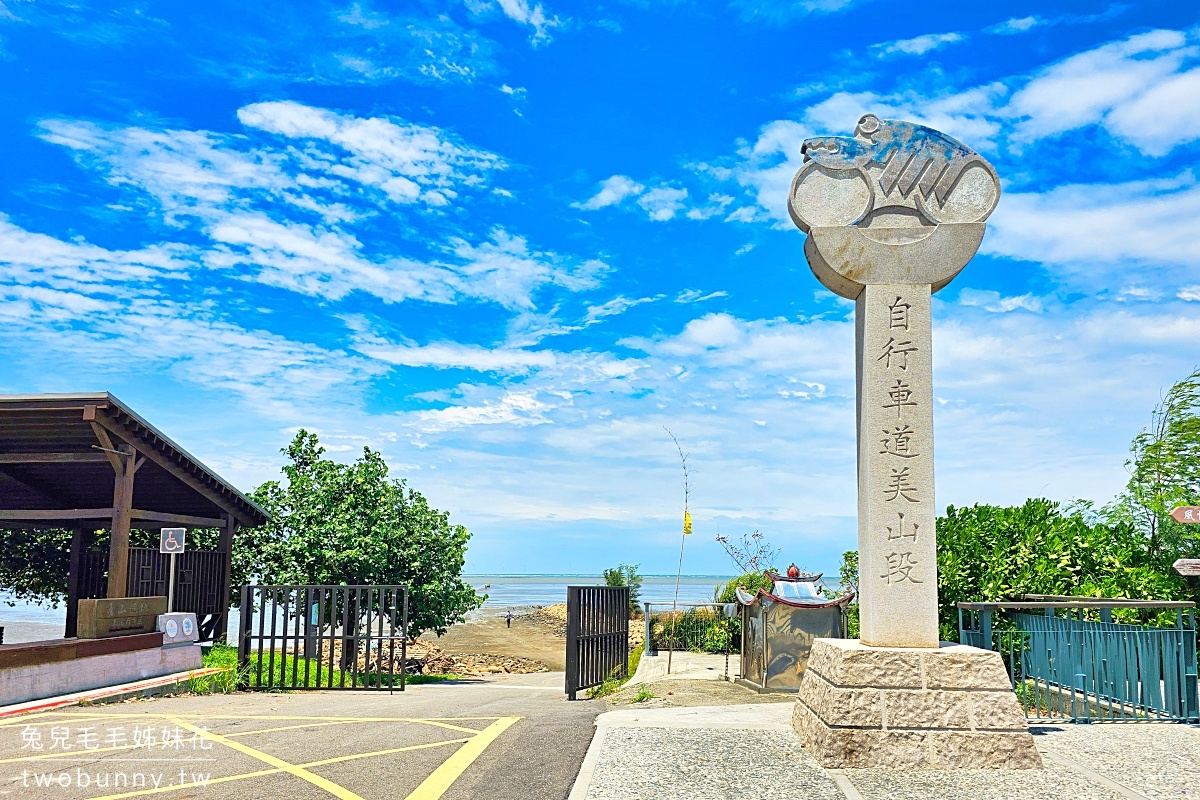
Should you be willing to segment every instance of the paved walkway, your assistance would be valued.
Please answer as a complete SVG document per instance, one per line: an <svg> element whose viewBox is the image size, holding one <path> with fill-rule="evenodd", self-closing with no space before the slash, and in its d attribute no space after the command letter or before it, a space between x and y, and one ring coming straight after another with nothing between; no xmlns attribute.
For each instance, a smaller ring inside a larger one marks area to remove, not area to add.
<svg viewBox="0 0 1200 800"><path fill-rule="evenodd" d="M671 673L667 672L668 653L661 650L657 656L644 656L639 663L638 669L630 680L631 684L656 682L661 680L704 679L718 680L725 677L726 657L722 655L686 652L676 652L671 655ZM739 655L731 654L728 661L729 676L732 681L739 676Z"/></svg>
<svg viewBox="0 0 1200 800"><path fill-rule="evenodd" d="M825 770L803 751L790 728L791 703L694 708L624 709L599 716L596 733L570 800L744 800L961 800L1197 800L1200 796L1200 728L1174 724L1107 724L1046 726L1032 729L1047 766L1044 771L937 771Z"/></svg>

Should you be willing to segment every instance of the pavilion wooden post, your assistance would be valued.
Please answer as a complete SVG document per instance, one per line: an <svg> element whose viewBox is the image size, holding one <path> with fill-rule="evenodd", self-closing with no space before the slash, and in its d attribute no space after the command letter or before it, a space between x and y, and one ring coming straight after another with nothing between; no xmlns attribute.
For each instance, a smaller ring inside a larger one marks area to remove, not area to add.
<svg viewBox="0 0 1200 800"><path fill-rule="evenodd" d="M69 638L77 636L77 625L78 603L81 592L83 551L85 546L84 535L84 527L79 521L74 524L70 553L64 637Z"/></svg>
<svg viewBox="0 0 1200 800"><path fill-rule="evenodd" d="M129 566L129 542L133 505L133 489L135 472L140 464L136 459L136 454L132 447L122 444L119 449L123 455L119 458L120 466L116 471L109 552L108 589L107 594L108 598L122 598L127 596L127 590Z"/></svg>
<svg viewBox="0 0 1200 800"><path fill-rule="evenodd" d="M221 530L217 549L224 554L224 573L218 600L219 606L222 610L213 632L213 639L214 643L222 642L227 634L228 628L232 571L232 548L238 525L236 518L230 514L224 514L225 523Z"/></svg>

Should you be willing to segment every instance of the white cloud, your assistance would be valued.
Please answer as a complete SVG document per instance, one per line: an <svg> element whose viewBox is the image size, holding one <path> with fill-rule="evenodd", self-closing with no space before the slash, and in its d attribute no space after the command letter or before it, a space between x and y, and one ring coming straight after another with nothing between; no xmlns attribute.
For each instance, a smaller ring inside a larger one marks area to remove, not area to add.
<svg viewBox="0 0 1200 800"><path fill-rule="evenodd" d="M153 372L167 373L198 387L229 391L260 405L269 414L325 396L333 387L358 384L380 371L366 360L236 324L223 317L208 299L186 302L188 279L198 268L193 250L175 246L161 246L138 251L112 251L80 241L66 242L23 230L0 216L0 321L6 332L4 346L47 353L58 368L93 374L121 374L134 370L148 380Z"/></svg>
<svg viewBox="0 0 1200 800"><path fill-rule="evenodd" d="M707 205L694 207L687 211L686 218L694 220L704 220L723 214L726 210L735 200L731 195L718 193L713 193L708 196Z"/></svg>
<svg viewBox="0 0 1200 800"><path fill-rule="evenodd" d="M489 299L509 309L533 309L533 293L542 287L553 285L572 291L594 288L610 268L604 262L597 260L575 261L551 252L531 250L524 238L510 234L503 229L497 228L491 232L491 240L478 245L459 239L452 242L454 254L463 262L455 267L457 274L456 282L465 294Z"/></svg>
<svg viewBox="0 0 1200 800"><path fill-rule="evenodd" d="M445 205L456 196L454 188L460 184L474 186L483 183L486 172L504 167L504 161L494 154L455 143L438 129L382 117L363 119L289 101L250 104L238 110L238 119L247 126L294 139L327 142L345 152L337 154L308 152L310 165L323 172L382 190L391 201L399 203L421 202L434 206Z"/></svg>
<svg viewBox="0 0 1200 800"><path fill-rule="evenodd" d="M1180 144L1196 140L1200 134L1200 67L1168 77L1123 105L1116 106L1105 119L1105 126L1114 134L1132 143L1145 153L1154 156L1163 156Z"/></svg>
<svg viewBox="0 0 1200 800"><path fill-rule="evenodd" d="M239 119L246 127L284 138L283 148L269 142L253 143L247 138L209 132L107 126L76 120L50 119L40 123L42 139L71 149L80 160L105 172L110 184L140 188L162 205L171 221L188 214L206 218L270 199L319 214L326 223L352 221L390 203L438 208L453 202L461 191L485 186L488 174L507 165L495 154L466 146L436 128L380 117L364 119L288 101L250 104L237 111ZM372 200L365 208L352 208L365 198Z"/></svg>
<svg viewBox="0 0 1200 800"><path fill-rule="evenodd" d="M488 348L478 345L453 342L443 342L421 345L409 342L401 343L391 343L378 336L360 335L354 347L356 351L370 358L390 364L410 367L457 368L485 372L512 374L526 373L532 369L552 367L556 364L555 354L550 351L533 351L516 348Z"/></svg>
<svg viewBox="0 0 1200 800"><path fill-rule="evenodd" d="M47 235L27 231L12 223L7 216L0 214L0 264L6 268L0 275L0 282L7 284L40 285L50 289L80 294L121 294L122 285L128 283L145 283L160 279L187 279L191 270L195 269L194 251L184 245L167 243L133 251L113 251L81 241L66 242Z"/></svg>
<svg viewBox="0 0 1200 800"><path fill-rule="evenodd" d="M652 221L668 221L684 210L689 193L687 189L664 185L649 188L627 176L618 174L605 179L596 194L584 202L571 204L577 209L592 210L617 205L630 198L636 197L638 206L642 208ZM720 214L733 201L732 197L718 193L711 193L706 206L692 208L687 213L688 218L700 220Z"/></svg>
<svg viewBox="0 0 1200 800"><path fill-rule="evenodd" d="M1188 58L1187 37L1179 31L1157 30L1113 42L1067 58L1040 71L1012 95L1011 102L1000 112L1016 119L1014 140L1029 142L1100 122L1123 105L1151 92L1178 71ZM1200 136L1200 132L1192 131L1190 139Z"/></svg>
<svg viewBox="0 0 1200 800"><path fill-rule="evenodd" d="M1030 294L1006 297L995 291L965 288L959 293L958 302L965 306L976 306L995 313L1005 313L1020 309L1036 313L1040 313L1043 309L1042 300Z"/></svg>
<svg viewBox="0 0 1200 800"><path fill-rule="evenodd" d="M416 412L416 428L422 432L433 433L459 428L482 425L504 425L518 427L550 423L546 413L553 407L539 399L533 392L512 391L505 393L495 400L488 399L477 405L452 405L442 409Z"/></svg>
<svg viewBox="0 0 1200 800"><path fill-rule="evenodd" d="M812 14L831 13L852 5L857 0L777 0L776 2L764 3L757 0L730 0L730 4L733 8L738 9L745 20L766 22L772 24L783 24L791 20Z"/></svg>
<svg viewBox="0 0 1200 800"><path fill-rule="evenodd" d="M948 133L987 155L1006 150L1037 154L1028 145L1088 125L1098 125L1151 156L1163 156L1178 146L1200 139L1200 104L1192 100L1200 94L1200 52L1183 32L1160 30L1128 37L1063 59L1030 75L1019 75L960 91L925 97L911 91L892 93L838 91L806 106L798 120L776 120L763 125L752 143L741 142L736 157L723 164L700 164L693 169L715 180L736 180L755 204L738 206L724 218L731 222L771 222L780 228L791 228L785 202L791 180L803 162L799 149L803 140L819 133L849 134L856 120L865 113L917 122ZM1187 198L1175 196L1166 200L1163 208L1187 205ZM999 216L1014 203L1011 189L1000 205ZM1134 249L1171 250L1144 241ZM1133 206L1148 201L1147 191L1139 191ZM1114 238L1112 230L1101 237L1105 241ZM1117 202L1111 196L1096 205ZM1034 224L1036 230L1045 230L1049 224ZM1165 227L1147 219L1154 230ZM1179 235L1169 232L1167 239L1174 242ZM1003 249L1017 250L1015 241Z"/></svg>
<svg viewBox="0 0 1200 800"><path fill-rule="evenodd" d="M613 175L601 183L600 187L596 194L583 203L572 203L573 207L588 210L594 210L618 204L629 197L641 194L645 190L644 186L623 175Z"/></svg>
<svg viewBox="0 0 1200 800"><path fill-rule="evenodd" d="M954 32L937 34L927 34L907 39L872 45L870 49L877 57L882 58L895 55L922 55L928 52L939 49L948 45L965 41L966 37L962 34Z"/></svg>
<svg viewBox="0 0 1200 800"><path fill-rule="evenodd" d="M520 24L530 26L534 31L531 40L535 46L541 44L549 42L551 38L550 30L565 24L557 16L548 17L541 3L532 5L526 0L496 0L501 10L507 17Z"/></svg>
<svg viewBox="0 0 1200 800"><path fill-rule="evenodd" d="M1185 286L1178 291L1177 296L1179 299L1187 301L1200 301L1200 285Z"/></svg>
<svg viewBox="0 0 1200 800"><path fill-rule="evenodd" d="M630 308L646 303L654 302L656 298L650 297L645 297L634 299L628 299L623 296L619 296L602 304L588 307L584 321L585 326L597 323L603 318L622 314Z"/></svg>
<svg viewBox="0 0 1200 800"><path fill-rule="evenodd" d="M688 195L687 189L683 189L665 186L661 186L647 191L639 197L637 202L640 207L647 212L652 221L669 221L684 208L684 201Z"/></svg>
<svg viewBox="0 0 1200 800"><path fill-rule="evenodd" d="M115 185L138 187L162 206L167 221L181 228L196 223L208 242L198 260L212 269L236 269L262 283L336 301L357 290L393 303L413 299L449 304L465 298L493 302L509 309L532 309L536 292L551 285L574 291L593 287L608 268L600 261L572 259L530 247L524 238L497 227L486 242L451 235L445 243L429 242L430 253L404 257L377 245L368 248L354 226L396 206L434 211L462 200L461 195L485 187L489 174L506 166L500 156L468 146L442 130L385 117L362 118L288 101L257 103L243 107L237 114L252 136L233 136L208 132L108 127L86 122L50 119L42 123L42 138L70 149L83 162L96 167Z"/></svg>
<svg viewBox="0 0 1200 800"><path fill-rule="evenodd" d="M1012 18L1004 22L993 25L985 29L985 32L994 34L1005 35L1009 35L1022 33L1042 25L1046 24L1046 21L1036 16L1028 16L1019 18Z"/></svg>
<svg viewBox="0 0 1200 800"><path fill-rule="evenodd" d="M1084 282L1094 290L1117 281L1123 282L1137 264L1157 268L1156 280L1169 284L1175 279L1193 276L1200 265L1200 241L1193 234L1196 219L1200 218L1200 186L1189 172L1176 178L1113 184L1081 184L1061 186L1044 192L1009 192L989 222L990 230L981 249L986 253L1040 262L1050 267L1051 274Z"/></svg>
<svg viewBox="0 0 1200 800"><path fill-rule="evenodd" d="M693 303L702 302L711 299L728 296L727 291L714 291L707 294L695 289L689 289L680 292L673 300L677 303Z"/></svg>

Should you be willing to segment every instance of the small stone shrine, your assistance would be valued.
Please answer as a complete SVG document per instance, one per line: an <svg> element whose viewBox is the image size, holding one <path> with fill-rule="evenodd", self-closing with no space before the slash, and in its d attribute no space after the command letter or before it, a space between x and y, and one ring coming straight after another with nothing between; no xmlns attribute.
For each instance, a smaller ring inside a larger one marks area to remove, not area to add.
<svg viewBox="0 0 1200 800"><path fill-rule="evenodd" d="M865 115L852 136L809 139L801 146L805 161L792 182L788 205L793 221L808 235L804 253L815 276L827 289L856 302L858 513L861 640L816 639L798 697L792 722L805 747L826 767L939 768L1039 768L1043 766L998 652L939 642L934 494L931 296L951 281L975 255L1001 192L994 168L977 153L945 134L924 126Z"/></svg>

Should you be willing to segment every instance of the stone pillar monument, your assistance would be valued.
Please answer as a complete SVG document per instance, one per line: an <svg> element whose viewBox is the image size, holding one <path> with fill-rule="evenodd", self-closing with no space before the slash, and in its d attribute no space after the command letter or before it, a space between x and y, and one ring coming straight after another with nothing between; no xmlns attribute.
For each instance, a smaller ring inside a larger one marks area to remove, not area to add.
<svg viewBox="0 0 1200 800"><path fill-rule="evenodd" d="M827 767L1041 768L1041 762L998 653L939 642L935 527L931 296L951 281L976 253L1001 192L996 172L984 158L951 137L924 126L865 115L851 137L815 138L802 143L805 162L793 180L788 205L793 221L808 234L804 253L817 280L836 294L856 302L859 587L861 640L817 639L799 693L793 722L806 747Z"/></svg>

